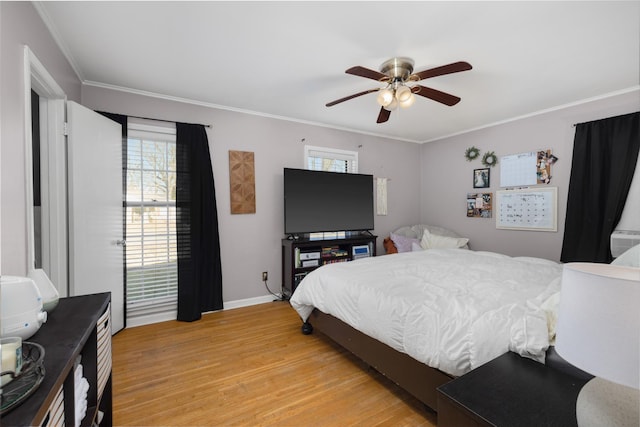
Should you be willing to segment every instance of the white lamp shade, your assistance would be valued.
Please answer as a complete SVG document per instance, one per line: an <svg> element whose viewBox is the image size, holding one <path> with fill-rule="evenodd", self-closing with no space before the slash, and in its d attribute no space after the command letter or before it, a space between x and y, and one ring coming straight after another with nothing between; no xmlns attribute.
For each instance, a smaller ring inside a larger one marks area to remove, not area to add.
<svg viewBox="0 0 640 427"><path fill-rule="evenodd" d="M412 93L411 92L409 96L406 100L399 102L400 107L405 108L407 108L414 104L415 100L415 95Z"/></svg>
<svg viewBox="0 0 640 427"><path fill-rule="evenodd" d="M412 94L411 90L409 87L405 86L400 86L396 91L396 98L398 102L402 104L404 102L408 101Z"/></svg>
<svg viewBox="0 0 640 427"><path fill-rule="evenodd" d="M393 111L398 107L398 103L395 97L394 97L390 103L383 107L389 111Z"/></svg>
<svg viewBox="0 0 640 427"><path fill-rule="evenodd" d="M564 265L556 336L556 351L566 360L577 367L598 377L636 389L640 388L640 269L636 268L605 264L587 263L570 263Z"/></svg>
<svg viewBox="0 0 640 427"><path fill-rule="evenodd" d="M389 89L381 89L378 93L377 97L377 101L381 106L386 107L391 104L394 100L394 96L393 92Z"/></svg>

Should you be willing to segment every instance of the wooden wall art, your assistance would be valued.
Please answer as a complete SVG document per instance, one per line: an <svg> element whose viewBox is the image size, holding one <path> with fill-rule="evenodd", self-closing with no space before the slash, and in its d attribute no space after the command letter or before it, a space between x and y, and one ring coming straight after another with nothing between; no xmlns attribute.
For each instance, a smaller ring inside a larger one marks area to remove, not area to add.
<svg viewBox="0 0 640 427"><path fill-rule="evenodd" d="M230 191L231 211L232 214L247 214L256 212L255 191L255 179L254 156L254 152L238 151L229 150Z"/></svg>

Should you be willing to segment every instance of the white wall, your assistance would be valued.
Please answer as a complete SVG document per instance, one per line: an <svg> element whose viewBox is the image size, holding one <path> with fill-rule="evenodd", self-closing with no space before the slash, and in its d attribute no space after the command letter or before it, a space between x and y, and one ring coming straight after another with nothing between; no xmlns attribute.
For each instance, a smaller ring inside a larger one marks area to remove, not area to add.
<svg viewBox="0 0 640 427"><path fill-rule="evenodd" d="M0 217L0 273L8 275L26 275L27 234L26 221L25 133L23 64L24 44L28 45L32 51L67 94L68 99L80 101L81 84L30 2L0 2L0 62L1 66L0 77Z"/></svg>
<svg viewBox="0 0 640 427"><path fill-rule="evenodd" d="M640 91L630 92L560 109L429 143L422 145L421 210L422 222L447 227L470 239L470 247L475 250L488 250L516 256L535 256L559 261L562 246L568 186L570 175L574 133L574 124L625 114L640 110ZM495 213L492 219L466 218L466 194L481 191L495 193L499 188L500 180L499 165L491 168L490 189L474 189L472 182L473 169L484 168L479 159L468 163L464 156L465 150L472 146L478 147L482 152L494 151L498 157L541 149L551 148L559 159L553 167L551 185L558 187L558 232L499 230L495 229Z"/></svg>
<svg viewBox="0 0 640 427"><path fill-rule="evenodd" d="M84 86L82 92L82 103L89 108L116 113L193 123L211 124L212 128L207 130L211 152L218 210L223 270L223 298L225 302L252 298L268 294L261 280L261 271L268 271L271 290L280 292L281 279L281 240L284 236L283 213L283 167L304 168L303 151L304 144L359 151L359 172L389 178L389 211L387 216L375 216L375 234L379 235L378 252L383 254L382 239L399 226L418 222L420 192L416 185L420 175L420 146L416 144L369 136L321 127L145 96L92 86ZM230 191L228 157L228 150L251 151L255 153L256 193L256 214L230 215Z"/></svg>

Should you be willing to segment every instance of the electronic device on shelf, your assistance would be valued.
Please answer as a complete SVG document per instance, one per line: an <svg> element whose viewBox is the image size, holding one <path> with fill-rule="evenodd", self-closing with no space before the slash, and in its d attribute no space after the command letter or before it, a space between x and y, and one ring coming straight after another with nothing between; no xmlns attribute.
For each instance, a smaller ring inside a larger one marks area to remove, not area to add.
<svg viewBox="0 0 640 427"><path fill-rule="evenodd" d="M0 337L18 336L24 340L28 339L38 331L42 324L46 322L47 318L47 312L43 311L42 297L36 283L31 279L27 277L9 276L4 276L0 277Z"/></svg>
<svg viewBox="0 0 640 427"><path fill-rule="evenodd" d="M355 261L355 259L370 257L371 256L370 252L370 248L369 245L354 245L352 248L352 257Z"/></svg>

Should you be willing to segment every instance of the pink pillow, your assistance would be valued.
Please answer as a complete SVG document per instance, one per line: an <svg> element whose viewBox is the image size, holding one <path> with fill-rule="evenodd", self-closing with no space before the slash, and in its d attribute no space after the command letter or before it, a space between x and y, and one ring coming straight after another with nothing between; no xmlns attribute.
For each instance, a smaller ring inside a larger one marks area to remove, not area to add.
<svg viewBox="0 0 640 427"><path fill-rule="evenodd" d="M418 239L408 237L392 233L391 232L390 236L399 253L406 252L412 252L412 243L420 243L420 240Z"/></svg>

